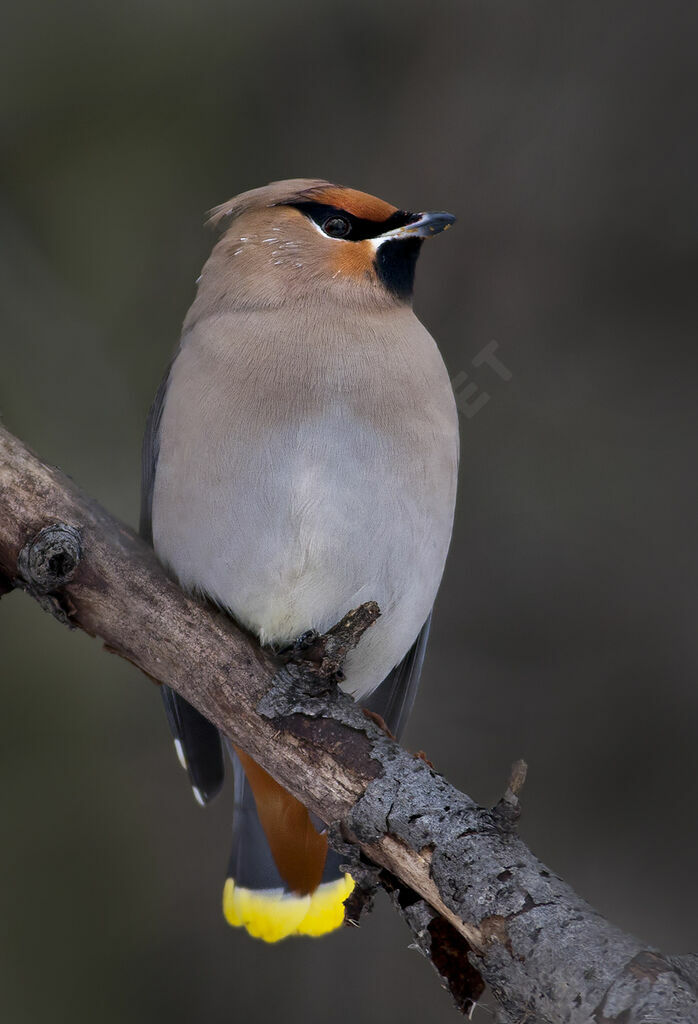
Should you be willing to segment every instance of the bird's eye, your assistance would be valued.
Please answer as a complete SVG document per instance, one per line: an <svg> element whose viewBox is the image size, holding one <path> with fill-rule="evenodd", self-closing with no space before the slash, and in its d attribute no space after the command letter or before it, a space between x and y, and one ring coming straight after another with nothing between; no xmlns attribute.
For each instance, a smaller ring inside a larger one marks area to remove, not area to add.
<svg viewBox="0 0 698 1024"><path fill-rule="evenodd" d="M336 215L332 215L323 222L322 227L324 232L331 237L336 238L341 238L347 236L351 229L351 223L347 218Z"/></svg>

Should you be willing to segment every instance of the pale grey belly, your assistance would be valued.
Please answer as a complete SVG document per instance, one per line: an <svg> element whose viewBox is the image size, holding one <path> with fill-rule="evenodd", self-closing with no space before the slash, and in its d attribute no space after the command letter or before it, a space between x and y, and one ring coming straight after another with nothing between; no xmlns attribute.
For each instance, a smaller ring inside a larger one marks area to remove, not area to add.
<svg viewBox="0 0 698 1024"><path fill-rule="evenodd" d="M417 456L407 438L387 437L371 427L361 427L340 407L255 443L233 434L216 440L203 431L182 445L162 438L153 499L153 538L158 556L171 567L185 588L205 592L266 643L285 644L309 629L326 630L352 608L365 601L376 599L383 613L347 661L345 688L356 696L366 696L406 654L430 612L442 574L451 531L453 506L453 474L443 472L450 456L439 437L423 444Z"/></svg>

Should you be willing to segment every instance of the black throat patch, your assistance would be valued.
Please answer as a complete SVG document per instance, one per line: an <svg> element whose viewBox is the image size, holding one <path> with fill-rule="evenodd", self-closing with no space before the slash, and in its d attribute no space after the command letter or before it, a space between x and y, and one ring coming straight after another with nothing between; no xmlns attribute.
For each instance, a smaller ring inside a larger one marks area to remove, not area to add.
<svg viewBox="0 0 698 1024"><path fill-rule="evenodd" d="M378 248L374 262L377 274L386 289L397 298L406 301L410 299L413 293L416 264L420 251L423 239L419 237L409 237L402 239L391 239L381 244Z"/></svg>

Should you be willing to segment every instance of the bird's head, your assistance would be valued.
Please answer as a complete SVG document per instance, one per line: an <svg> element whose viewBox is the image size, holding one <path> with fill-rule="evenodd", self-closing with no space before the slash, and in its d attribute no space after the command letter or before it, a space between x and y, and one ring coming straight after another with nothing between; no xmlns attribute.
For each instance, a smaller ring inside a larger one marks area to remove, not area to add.
<svg viewBox="0 0 698 1024"><path fill-rule="evenodd" d="M271 308L288 303L322 301L364 307L386 306L411 302L415 266L423 240L448 228L456 220L450 213L408 213L368 194L320 180L296 179L274 183L242 194L212 210L210 222L224 231L204 268L195 305L212 312L234 309Z"/></svg>

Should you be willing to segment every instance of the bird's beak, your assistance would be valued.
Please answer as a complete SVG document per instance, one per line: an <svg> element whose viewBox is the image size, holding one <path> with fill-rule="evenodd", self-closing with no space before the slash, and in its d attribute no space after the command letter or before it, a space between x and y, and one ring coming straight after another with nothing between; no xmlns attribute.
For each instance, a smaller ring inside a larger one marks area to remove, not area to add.
<svg viewBox="0 0 698 1024"><path fill-rule="evenodd" d="M391 230L378 237L377 241L414 237L427 238L446 230L456 221L456 216L446 212L425 212L412 215L414 218L410 223Z"/></svg>

